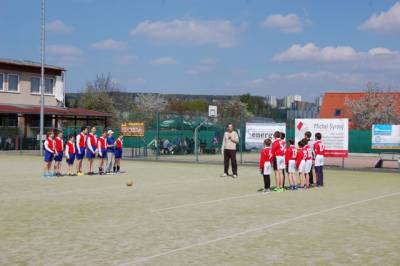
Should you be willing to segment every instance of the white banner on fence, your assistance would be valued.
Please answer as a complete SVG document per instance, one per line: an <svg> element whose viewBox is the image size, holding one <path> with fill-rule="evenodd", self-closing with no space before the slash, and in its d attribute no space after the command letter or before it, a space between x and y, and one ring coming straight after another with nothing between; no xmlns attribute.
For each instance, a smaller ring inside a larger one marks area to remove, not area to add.
<svg viewBox="0 0 400 266"><path fill-rule="evenodd" d="M246 149L250 150L251 149L259 149L263 148L263 143L265 139L269 138L273 139L273 135L275 131L278 131L286 133L286 124L284 123L246 123L246 132L245 139Z"/></svg>
<svg viewBox="0 0 400 266"><path fill-rule="evenodd" d="M349 140L348 119L295 119L295 140L296 144L302 139L304 138L304 133L309 130L312 134L312 139L314 139L314 134L318 132L322 134L322 141L325 147L325 157L348 157L348 144Z"/></svg>
<svg viewBox="0 0 400 266"><path fill-rule="evenodd" d="M372 128L372 149L400 149L400 125L390 125L380 124L378 125L373 125Z"/></svg>

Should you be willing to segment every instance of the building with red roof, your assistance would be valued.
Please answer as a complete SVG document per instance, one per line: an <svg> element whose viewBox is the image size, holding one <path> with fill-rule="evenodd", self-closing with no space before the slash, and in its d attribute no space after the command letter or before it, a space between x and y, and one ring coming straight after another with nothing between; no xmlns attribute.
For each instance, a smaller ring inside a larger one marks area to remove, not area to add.
<svg viewBox="0 0 400 266"><path fill-rule="evenodd" d="M346 100L359 100L367 94L364 92L326 92L323 98L322 105L320 111L320 118L347 118L351 119L352 114L347 105L346 104ZM400 92L383 92L384 94L388 94L395 99L397 112L400 117Z"/></svg>
<svg viewBox="0 0 400 266"><path fill-rule="evenodd" d="M29 138L36 139L39 132L40 102L40 82L41 64L30 61L25 61L4 59L0 59L0 137L17 139L20 138ZM111 115L107 113L80 108L69 108L65 107L65 80L66 70L61 67L49 65L45 65L45 80L44 92L45 98L44 102L45 124L45 128L60 128L66 125L71 125L77 127L81 125L87 125L91 122L100 123L107 127L107 120Z"/></svg>

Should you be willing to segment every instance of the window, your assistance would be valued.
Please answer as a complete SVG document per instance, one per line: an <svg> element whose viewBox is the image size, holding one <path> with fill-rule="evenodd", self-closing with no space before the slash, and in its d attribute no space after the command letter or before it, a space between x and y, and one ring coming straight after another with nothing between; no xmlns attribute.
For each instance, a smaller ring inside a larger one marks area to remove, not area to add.
<svg viewBox="0 0 400 266"><path fill-rule="evenodd" d="M6 89L10 92L19 92L19 76L14 74L9 74L8 77L7 82L8 80L8 89Z"/></svg>
<svg viewBox="0 0 400 266"><path fill-rule="evenodd" d="M342 110L340 109L335 109L335 116L337 117L341 116L342 112Z"/></svg>
<svg viewBox="0 0 400 266"><path fill-rule="evenodd" d="M54 83L54 79L48 78L46 78L45 81L45 89L44 93L47 94L53 94Z"/></svg>
<svg viewBox="0 0 400 266"><path fill-rule="evenodd" d="M31 77L31 93L40 93L40 78L36 77Z"/></svg>
<svg viewBox="0 0 400 266"><path fill-rule="evenodd" d="M2 73L0 73L0 91L4 91L4 84L3 86L4 82L4 74Z"/></svg>

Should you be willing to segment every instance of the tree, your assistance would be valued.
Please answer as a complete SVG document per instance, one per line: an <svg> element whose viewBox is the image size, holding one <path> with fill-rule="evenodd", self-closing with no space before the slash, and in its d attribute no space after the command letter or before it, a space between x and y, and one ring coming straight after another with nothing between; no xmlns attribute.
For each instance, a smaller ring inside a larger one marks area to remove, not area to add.
<svg viewBox="0 0 400 266"><path fill-rule="evenodd" d="M346 100L345 104L348 108L351 114L351 118L354 128L359 129L371 129L373 124L396 124L400 123L400 115L396 109L396 98L393 97L390 92L379 89L376 84L369 84L366 91L364 96L357 100Z"/></svg>
<svg viewBox="0 0 400 266"><path fill-rule="evenodd" d="M137 96L135 100L135 105L139 112L155 112L164 111L167 105L167 101L162 95L153 93L142 93Z"/></svg>
<svg viewBox="0 0 400 266"><path fill-rule="evenodd" d="M188 100L178 99L170 99L166 108L167 111L174 112L186 112L203 113L207 112L209 103L207 100L203 99Z"/></svg>
<svg viewBox="0 0 400 266"><path fill-rule="evenodd" d="M253 96L248 93L240 96L240 101L243 103L247 104L247 110L253 114L253 115L260 116L271 116L271 110L270 106L266 103L264 98L259 96Z"/></svg>
<svg viewBox="0 0 400 266"><path fill-rule="evenodd" d="M252 117L252 115L247 109L247 104L241 102L239 98L234 98L228 101L221 101L215 102L218 108L218 121L223 124L233 123L234 124L238 127L238 125L239 127L241 122L245 121Z"/></svg>
<svg viewBox="0 0 400 266"><path fill-rule="evenodd" d="M111 76L109 73L108 76L101 75L97 75L95 80L87 83L86 89L79 99L77 105L80 107L88 109L102 112L109 113L113 115L113 119L110 119L114 126L118 124L117 113L113 99L109 95L109 93L117 90L117 85L111 81Z"/></svg>

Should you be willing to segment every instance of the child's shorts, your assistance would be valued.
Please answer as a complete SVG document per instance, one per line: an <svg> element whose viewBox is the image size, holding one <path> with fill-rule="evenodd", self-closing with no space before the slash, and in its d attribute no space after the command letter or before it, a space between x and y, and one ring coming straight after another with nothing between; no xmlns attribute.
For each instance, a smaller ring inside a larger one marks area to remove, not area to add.
<svg viewBox="0 0 400 266"><path fill-rule="evenodd" d="M295 160L289 160L288 163L288 173L295 173L296 171L296 165Z"/></svg>
<svg viewBox="0 0 400 266"><path fill-rule="evenodd" d="M46 162L51 162L53 160L54 156L54 154L46 150L45 149L44 160Z"/></svg>
<svg viewBox="0 0 400 266"><path fill-rule="evenodd" d="M84 158L85 154L85 148L83 147L79 147L76 149L79 149L80 153L78 151L76 154L76 159L81 160Z"/></svg>
<svg viewBox="0 0 400 266"><path fill-rule="evenodd" d="M122 149L115 149L115 158L118 159L122 158Z"/></svg>
<svg viewBox="0 0 400 266"><path fill-rule="evenodd" d="M306 161L304 160L302 160L299 165L298 169L299 173L307 173L305 170Z"/></svg>
<svg viewBox="0 0 400 266"><path fill-rule="evenodd" d="M306 160L305 163L305 173L307 173L311 172L312 166L312 160Z"/></svg>
<svg viewBox="0 0 400 266"><path fill-rule="evenodd" d="M285 160L283 156L276 156L276 169L279 170L284 170L285 168Z"/></svg>
<svg viewBox="0 0 400 266"><path fill-rule="evenodd" d="M324 164L324 156L322 155L316 155L315 162L315 166L323 166Z"/></svg>
<svg viewBox="0 0 400 266"><path fill-rule="evenodd" d="M271 163L268 161L267 160L264 164L263 173L263 175L271 175Z"/></svg>
<svg viewBox="0 0 400 266"><path fill-rule="evenodd" d="M96 154L89 149L86 149L86 156L88 159L92 159L95 158Z"/></svg>
<svg viewBox="0 0 400 266"><path fill-rule="evenodd" d="M66 160L67 164L69 165L73 165L74 163L75 158L75 154L70 154L69 157L70 158Z"/></svg>
<svg viewBox="0 0 400 266"><path fill-rule="evenodd" d="M101 151L101 155L99 151L98 157L104 159L108 158L107 157L107 150L106 149L102 149Z"/></svg>
<svg viewBox="0 0 400 266"><path fill-rule="evenodd" d="M62 152L58 152L57 155L54 156L54 161L59 162L61 162L63 157L63 152L61 151Z"/></svg>

